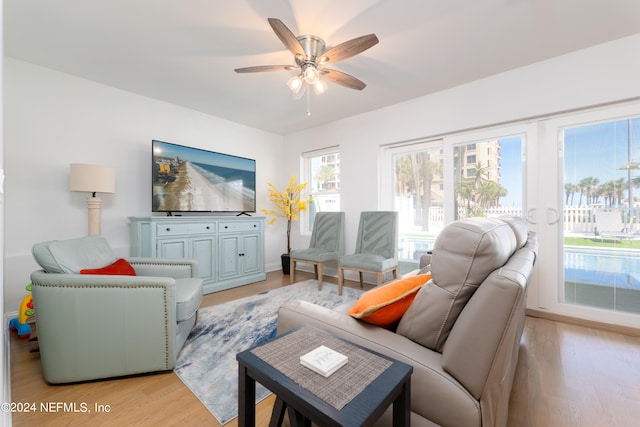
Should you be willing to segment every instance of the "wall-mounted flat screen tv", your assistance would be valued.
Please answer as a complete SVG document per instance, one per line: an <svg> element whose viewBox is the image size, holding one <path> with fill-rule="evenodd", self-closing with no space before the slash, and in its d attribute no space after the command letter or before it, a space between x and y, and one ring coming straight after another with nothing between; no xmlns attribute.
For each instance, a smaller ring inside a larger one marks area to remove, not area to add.
<svg viewBox="0 0 640 427"><path fill-rule="evenodd" d="M256 180L256 160L165 142L152 140L152 212L256 212L255 184Z"/></svg>

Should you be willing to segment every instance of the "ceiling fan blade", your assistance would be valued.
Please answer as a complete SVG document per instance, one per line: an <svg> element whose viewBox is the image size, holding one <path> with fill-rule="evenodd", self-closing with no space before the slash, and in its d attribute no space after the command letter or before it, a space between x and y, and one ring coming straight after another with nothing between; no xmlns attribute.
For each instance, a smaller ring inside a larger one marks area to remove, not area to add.
<svg viewBox="0 0 640 427"><path fill-rule="evenodd" d="M278 37L287 48L295 55L299 55L306 56L303 48L299 42L296 37L286 25L280 20L276 18L268 18L268 21L274 31Z"/></svg>
<svg viewBox="0 0 640 427"><path fill-rule="evenodd" d="M350 75L340 71L333 69L322 69L321 74L328 80L332 82L352 89L361 90L365 88L366 84L360 80Z"/></svg>
<svg viewBox="0 0 640 427"><path fill-rule="evenodd" d="M289 70L293 70L297 68L297 67L290 65L268 65L264 66L255 66L240 68L233 70L238 73L244 73L265 72L276 71Z"/></svg>
<svg viewBox="0 0 640 427"><path fill-rule="evenodd" d="M369 34L342 43L334 47L323 53L318 62L321 64L325 64L337 62L358 54L368 49L378 43L379 41L375 34Z"/></svg>

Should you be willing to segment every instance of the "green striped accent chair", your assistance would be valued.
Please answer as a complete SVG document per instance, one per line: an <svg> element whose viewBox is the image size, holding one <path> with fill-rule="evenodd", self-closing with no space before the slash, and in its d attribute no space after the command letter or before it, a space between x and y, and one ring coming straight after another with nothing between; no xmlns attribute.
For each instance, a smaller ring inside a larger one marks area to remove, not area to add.
<svg viewBox="0 0 640 427"><path fill-rule="evenodd" d="M303 249L292 250L290 254L290 282L294 284L295 278L295 271L297 262L309 263L314 265L315 274L318 281L318 290L321 290L323 277L323 265L337 262L344 253L344 230L345 216L344 212L320 212L316 214L309 248Z"/></svg>
<svg viewBox="0 0 640 427"><path fill-rule="evenodd" d="M397 276L398 260L397 256L398 248L398 213L393 211L369 211L361 213L357 237L355 253L339 257L338 278L339 293L341 296L345 269L359 271L360 286L363 287L363 273L376 273L378 285L382 283L385 273L391 271L395 280Z"/></svg>

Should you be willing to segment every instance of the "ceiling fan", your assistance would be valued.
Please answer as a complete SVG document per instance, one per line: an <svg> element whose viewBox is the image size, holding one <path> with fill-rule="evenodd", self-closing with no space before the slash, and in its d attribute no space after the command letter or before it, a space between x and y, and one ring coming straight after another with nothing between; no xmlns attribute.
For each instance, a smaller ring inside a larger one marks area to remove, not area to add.
<svg viewBox="0 0 640 427"><path fill-rule="evenodd" d="M343 72L325 67L325 66L354 56L368 49L378 43L378 39L375 34L365 35L345 42L325 51L325 43L321 38L311 35L304 35L296 37L291 31L281 20L269 17L268 21L275 33L289 51L293 52L296 65L271 65L247 67L234 69L238 73L246 73L300 69L298 74L290 79L287 84L294 94L301 96L307 87L312 87L317 94L323 93L329 87L323 79L352 89L361 90L365 88L366 84L357 78Z"/></svg>

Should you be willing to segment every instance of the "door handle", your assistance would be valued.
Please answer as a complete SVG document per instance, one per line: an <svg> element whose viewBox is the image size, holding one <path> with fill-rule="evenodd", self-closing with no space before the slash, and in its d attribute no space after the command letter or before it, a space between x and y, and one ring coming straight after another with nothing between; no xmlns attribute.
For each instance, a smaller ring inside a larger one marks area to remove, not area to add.
<svg viewBox="0 0 640 427"><path fill-rule="evenodd" d="M559 222L560 218L560 216L558 210L553 208L547 208L547 224L549 225L553 225Z"/></svg>
<svg viewBox="0 0 640 427"><path fill-rule="evenodd" d="M526 218L527 222L534 225L537 224L536 217L537 212L537 208L530 208L532 209L528 209Z"/></svg>

